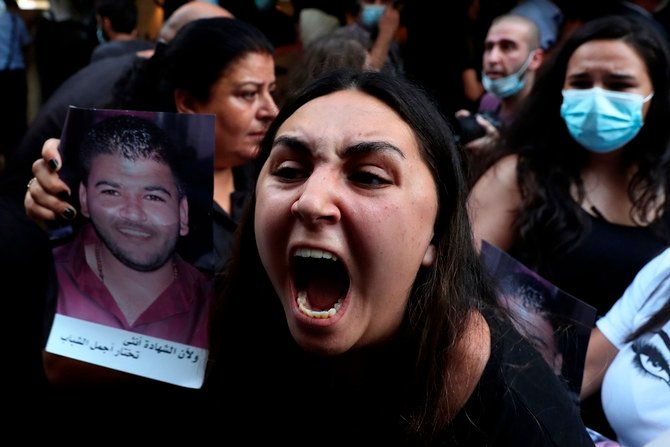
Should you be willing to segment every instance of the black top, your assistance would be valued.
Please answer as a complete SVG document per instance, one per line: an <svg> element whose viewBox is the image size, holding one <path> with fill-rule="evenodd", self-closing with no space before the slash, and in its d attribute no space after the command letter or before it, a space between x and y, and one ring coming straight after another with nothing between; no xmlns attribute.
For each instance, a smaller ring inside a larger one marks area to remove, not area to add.
<svg viewBox="0 0 670 447"><path fill-rule="evenodd" d="M568 253L553 260L548 268L540 270L538 273L564 291L597 308L597 316L603 316L621 295L637 273L646 263L668 246L669 241L649 227L637 227L613 224L601 218L595 217L580 208L580 212L587 216L590 226L580 244ZM670 223L664 222L666 228L670 228ZM511 254L515 254L512 249Z"/></svg>
<svg viewBox="0 0 670 447"><path fill-rule="evenodd" d="M366 353L365 368L347 375L327 366L328 359L311 358L305 361L304 353L295 356L291 351L276 349L275 338L268 337L264 349L243 348L244 359L235 358L229 366L243 375L231 374L225 382L226 394L209 396L214 400L215 413L227 415L224 436L244 436L250 443L303 445L464 446L593 446L568 391L538 353L510 324L487 316L491 332L491 355L478 384L464 407L445 431L433 442L424 442L406 433L406 421L402 418L398 398L404 394L412 366L398 362L397 349L378 349ZM263 331L251 317L248 330L256 332ZM249 299L250 312L255 312L254 299ZM256 335L241 333L241 337Z"/></svg>
<svg viewBox="0 0 670 447"><path fill-rule="evenodd" d="M668 246L668 240L649 227L637 227L613 224L602 218L593 216L579 207L580 212L587 218L588 226L581 242L568 253L551 260L546 267L538 270L539 274L562 290L595 307L599 317L605 314L622 294L640 269ZM602 410L600 391L581 402L582 417L587 426L609 437L615 436ZM510 250L510 254L520 260L525 259L517 246ZM670 229L670 213L665 209L663 223L666 230Z"/></svg>
<svg viewBox="0 0 670 447"><path fill-rule="evenodd" d="M235 190L231 195L231 214L226 213L218 204L213 203L212 223L213 227L213 250L193 262L200 270L216 273L222 273L231 255L235 233L254 185L254 173L253 162L241 166L233 168Z"/></svg>
<svg viewBox="0 0 670 447"><path fill-rule="evenodd" d="M568 394L567 389L554 374L538 353L508 324L492 318L487 318L491 331L491 356L476 388L467 403L452 423L444 445L461 446L594 446L583 425L577 408Z"/></svg>
<svg viewBox="0 0 670 447"><path fill-rule="evenodd" d="M114 57L145 50L153 49L155 45L153 42L142 39L133 39L131 40L118 40L106 42L97 46L93 51L91 58L91 62L95 62L108 57Z"/></svg>

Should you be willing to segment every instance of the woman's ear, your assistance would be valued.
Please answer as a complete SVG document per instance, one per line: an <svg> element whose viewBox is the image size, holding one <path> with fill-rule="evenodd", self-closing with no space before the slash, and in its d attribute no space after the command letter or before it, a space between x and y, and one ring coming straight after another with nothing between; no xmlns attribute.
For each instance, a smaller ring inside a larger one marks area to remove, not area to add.
<svg viewBox="0 0 670 447"><path fill-rule="evenodd" d="M176 88L174 94L174 99L175 105L177 112L182 113L198 113L199 110L198 105L198 101L188 92L180 88Z"/></svg>
<svg viewBox="0 0 670 447"><path fill-rule="evenodd" d="M436 254L436 249L435 245L431 243L427 248L422 261L422 266L424 267L428 267L432 266L435 260Z"/></svg>

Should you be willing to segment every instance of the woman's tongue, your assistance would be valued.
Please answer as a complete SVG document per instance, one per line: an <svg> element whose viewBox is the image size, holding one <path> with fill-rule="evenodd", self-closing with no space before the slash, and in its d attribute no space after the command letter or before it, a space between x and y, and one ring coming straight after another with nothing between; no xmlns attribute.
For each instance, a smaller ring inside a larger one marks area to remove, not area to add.
<svg viewBox="0 0 670 447"><path fill-rule="evenodd" d="M311 310L319 311L328 310L333 308L338 299L342 297L343 295L341 282L336 280L332 275L313 275L307 282L306 286L303 290L307 291L307 299Z"/></svg>

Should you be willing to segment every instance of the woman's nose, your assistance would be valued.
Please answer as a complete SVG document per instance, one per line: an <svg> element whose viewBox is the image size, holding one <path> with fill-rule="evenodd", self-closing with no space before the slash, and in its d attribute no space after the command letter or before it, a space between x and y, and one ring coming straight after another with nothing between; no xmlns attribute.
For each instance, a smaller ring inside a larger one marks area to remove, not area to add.
<svg viewBox="0 0 670 447"><path fill-rule="evenodd" d="M294 215L308 224L329 223L334 223L339 221L341 217L341 212L339 204L339 196L337 182L328 174L324 174L316 175L312 174L304 183L301 194L293 204L291 210Z"/></svg>
<svg viewBox="0 0 670 447"><path fill-rule="evenodd" d="M263 94L261 107L259 107L258 112L261 118L266 119L273 120L277 116L278 112L278 107L274 100L273 96L269 91Z"/></svg>

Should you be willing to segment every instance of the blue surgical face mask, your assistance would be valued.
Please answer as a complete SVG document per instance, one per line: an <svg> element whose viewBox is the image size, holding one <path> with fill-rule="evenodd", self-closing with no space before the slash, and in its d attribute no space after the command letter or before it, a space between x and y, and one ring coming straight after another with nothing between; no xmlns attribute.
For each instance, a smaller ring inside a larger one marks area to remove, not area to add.
<svg viewBox="0 0 670 447"><path fill-rule="evenodd" d="M255 0L255 4L257 9L260 11L268 11L273 9L274 8L275 0Z"/></svg>
<svg viewBox="0 0 670 447"><path fill-rule="evenodd" d="M107 42L107 39L104 32L102 28L102 26L97 26L96 31L96 36L99 43L102 44Z"/></svg>
<svg viewBox="0 0 670 447"><path fill-rule="evenodd" d="M486 91L487 91L499 98L506 98L514 95L522 90L525 85L525 75L529 65L532 60L534 53L534 51L529 54L527 59L521 67L514 73L502 78L496 79L489 78L486 74L482 73L482 84Z"/></svg>
<svg viewBox="0 0 670 447"><path fill-rule="evenodd" d="M369 4L363 4L362 7L361 17L361 21L365 27L370 28L375 28L384 12L386 7L385 5Z"/></svg>
<svg viewBox="0 0 670 447"><path fill-rule="evenodd" d="M606 153L622 147L632 140L639 132L643 124L642 112L643 104L651 99L653 92L646 97L639 94L606 90L598 87L584 90L578 89L562 90L563 100L560 112L572 137L582 146L594 152L601 153Z"/></svg>

